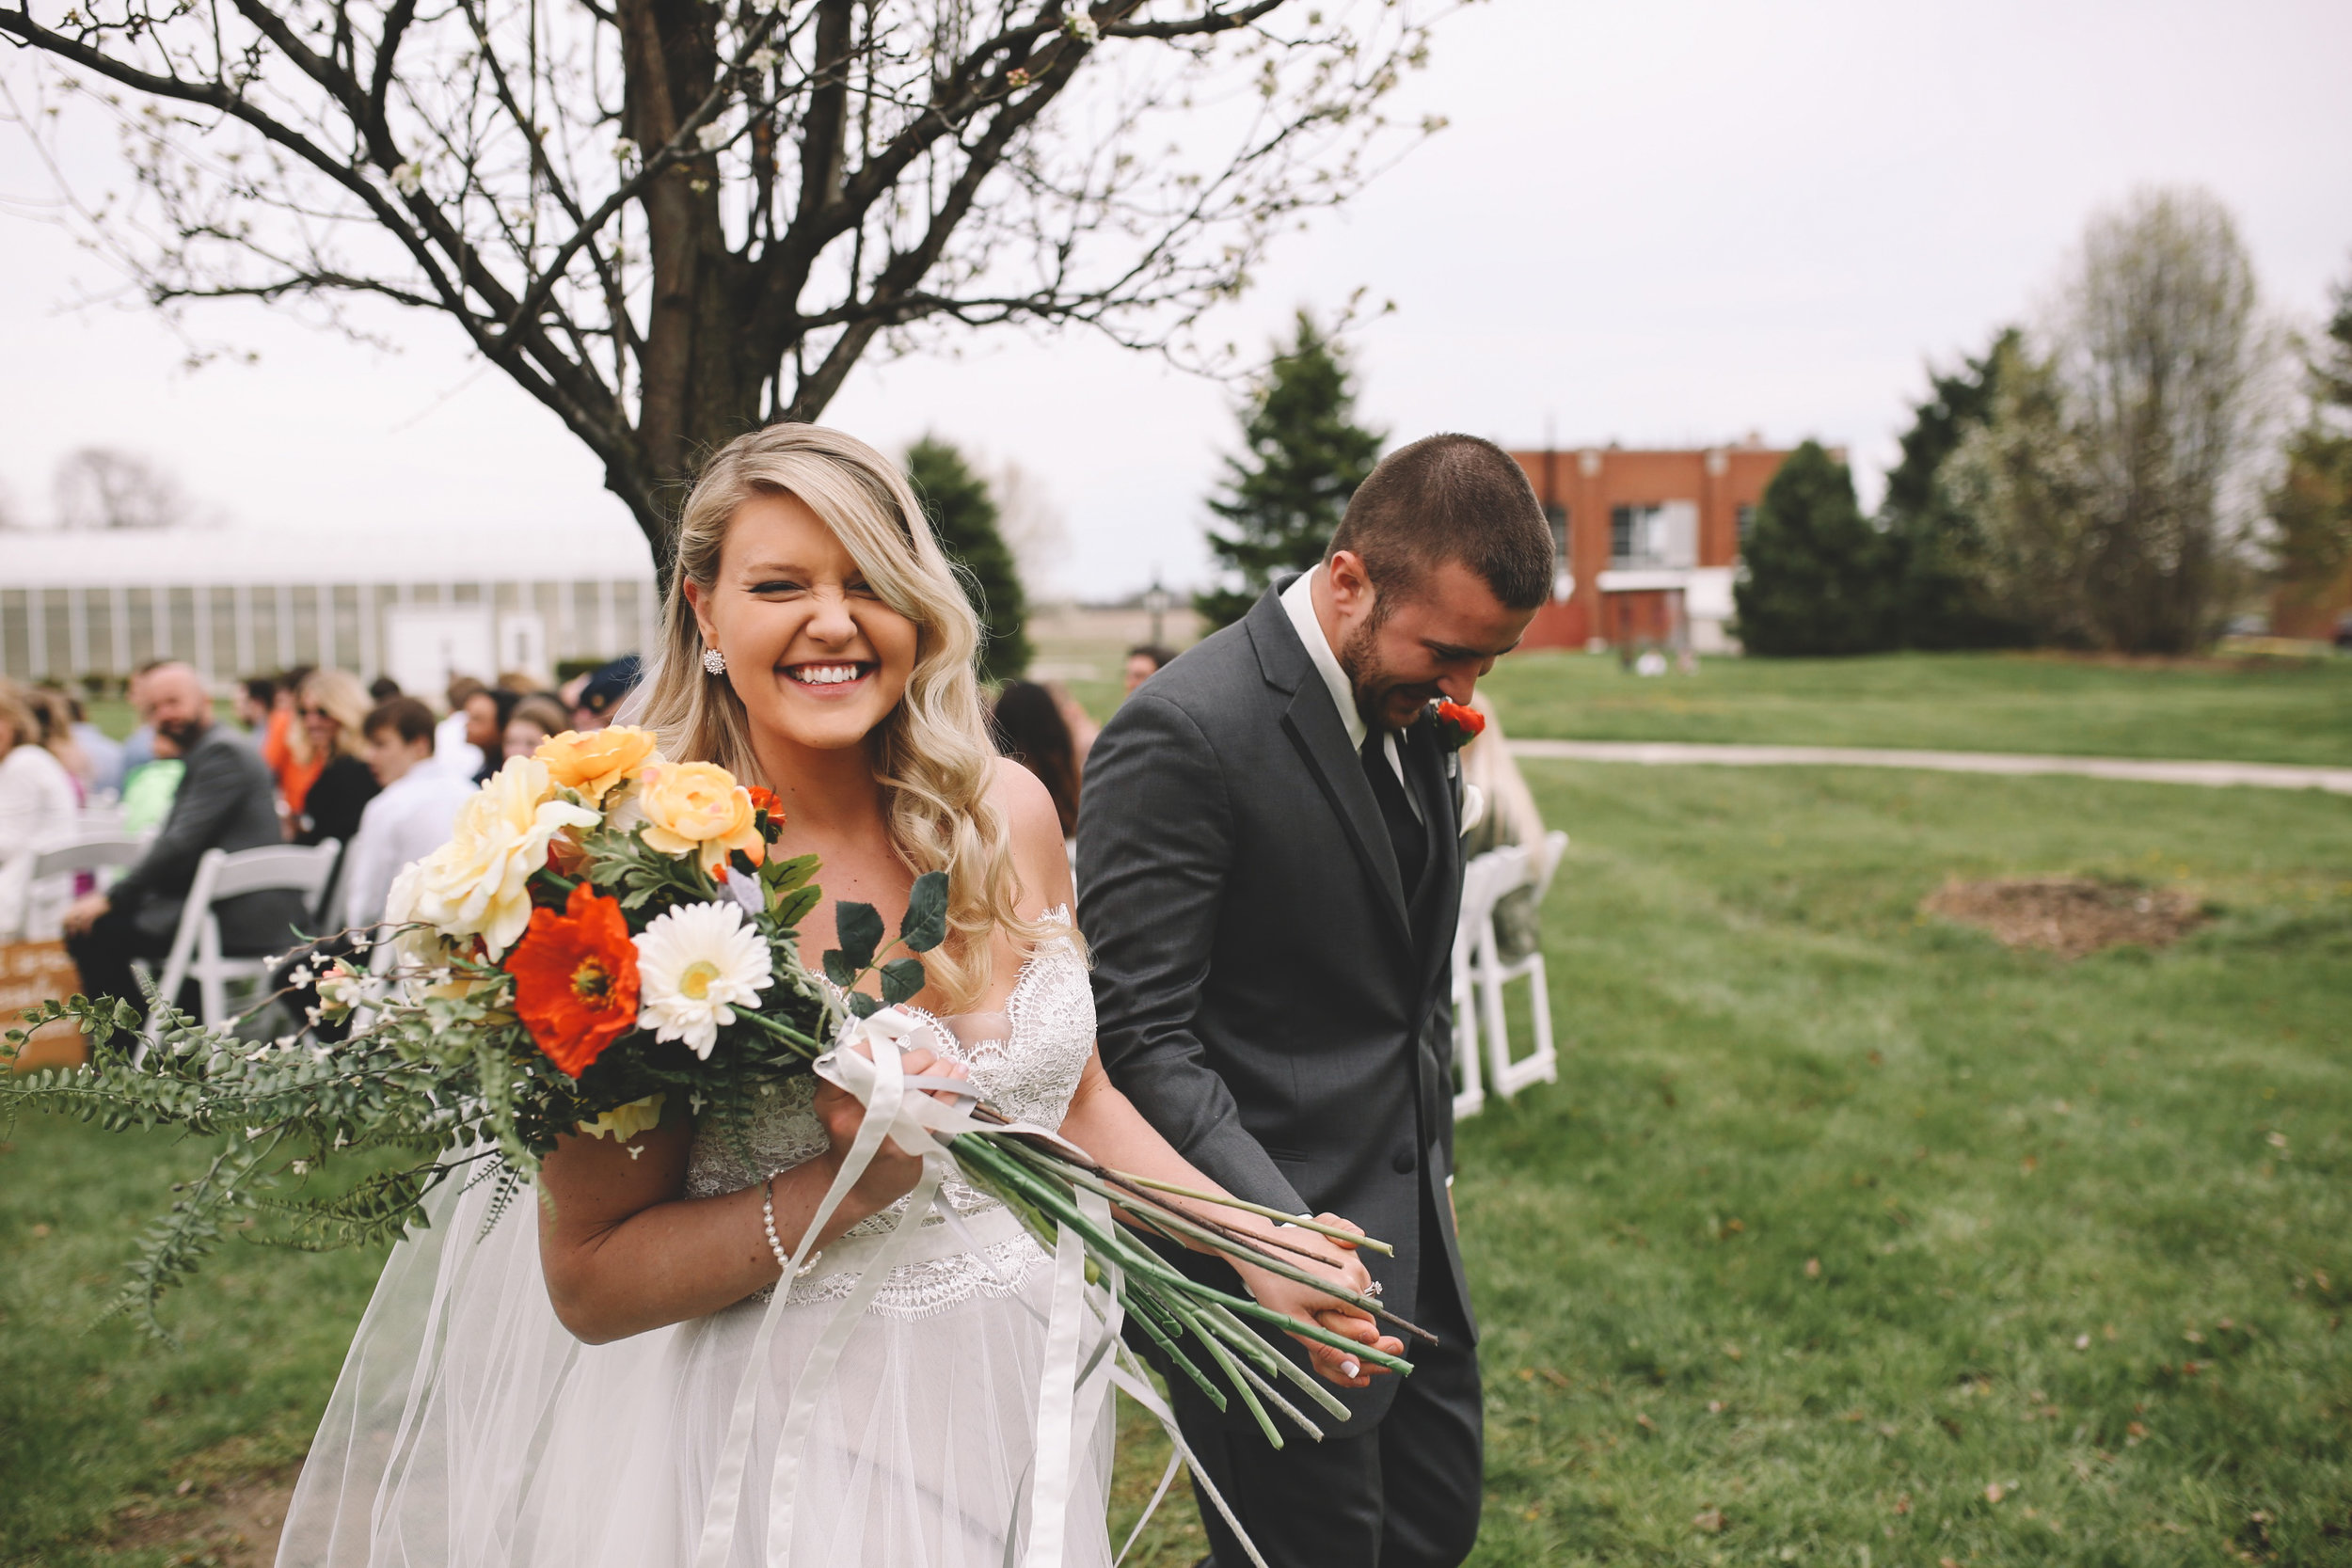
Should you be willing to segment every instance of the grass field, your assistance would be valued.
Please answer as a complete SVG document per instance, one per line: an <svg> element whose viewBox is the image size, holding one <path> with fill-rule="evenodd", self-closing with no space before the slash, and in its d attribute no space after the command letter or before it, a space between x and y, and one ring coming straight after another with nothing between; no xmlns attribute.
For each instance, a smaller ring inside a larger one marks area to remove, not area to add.
<svg viewBox="0 0 2352 1568"><path fill-rule="evenodd" d="M1479 1568L1581 1563L2352 1564L2352 1364L2342 1324L2352 1263L2352 803L2330 797L2107 783L1806 769L1721 770L1537 764L1528 769L1549 818L1576 836L1546 912L1552 1002L1565 1050L1562 1079L1464 1125L1459 1196L1488 1377L1489 1496ZM123 1324L85 1331L137 1223L198 1150L26 1120L0 1164L0 1560L125 1565L196 1560L179 1542L234 1481L298 1455L369 1288L373 1259L242 1251L172 1305L184 1350L145 1345ZM1947 878L2061 872L2135 879L2194 890L2215 918L2173 949L2118 949L2070 965L1918 916L1917 903ZM1180 1496L1131 1561L1189 1565L1201 1545ZM1130 1518L1159 1465L1142 1434L1124 1455L1116 1513ZM1595 689L1675 689L1564 658ZM1523 719L1525 693L1505 683L1505 711L1519 733L1568 733ZM2300 757L2249 732L2238 754Z"/></svg>
<svg viewBox="0 0 2352 1568"><path fill-rule="evenodd" d="M1503 659L1486 685L1512 735L1582 739L1708 741L1942 749L2336 765L2352 764L2352 657L2300 663L2120 664L2052 656L1894 656L1832 660L1703 659L1696 674L1642 678L1624 673L1614 657L1537 650Z"/></svg>

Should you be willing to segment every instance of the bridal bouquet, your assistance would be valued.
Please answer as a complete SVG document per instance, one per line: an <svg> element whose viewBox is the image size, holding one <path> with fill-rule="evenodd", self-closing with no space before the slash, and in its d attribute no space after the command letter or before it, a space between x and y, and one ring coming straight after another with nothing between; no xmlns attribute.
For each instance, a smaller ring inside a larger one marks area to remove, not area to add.
<svg viewBox="0 0 2352 1568"><path fill-rule="evenodd" d="M321 1000L298 1033L256 1042L164 1006L154 1033L128 1004L76 998L34 1008L0 1047L3 1067L35 1027L70 1018L91 1038L90 1066L0 1080L0 1099L123 1127L170 1126L220 1142L207 1168L148 1229L115 1309L137 1312L157 1334L156 1302L237 1224L258 1239L314 1249L389 1241L421 1219L423 1197L450 1178L498 1181L492 1224L562 1136L576 1132L630 1141L676 1102L742 1139L760 1099L835 1061L827 1052L845 1039L888 1039L887 1012L924 989L920 958L946 937L947 880L942 872L920 877L894 941L870 905L836 905L837 946L813 971L802 961L795 927L820 899L815 857L776 858L780 802L711 763L669 761L646 730L563 734L505 765L461 809L451 843L402 874L388 906L389 952L310 961L293 974ZM1321 1338L1361 1360L1407 1372L1407 1363L1186 1278L1104 1214L1106 1200L1130 1223L1330 1290L1285 1243L1245 1236L1192 1204L1210 1201L1319 1230L1316 1223L1106 1169L1039 1129L1016 1131L981 1102L939 1139L967 1180L1003 1200L1050 1251L1065 1227L1084 1240L1090 1277L1112 1284L1120 1306L1220 1408L1236 1395L1279 1447L1270 1409L1320 1434L1274 1385L1285 1379L1337 1416L1345 1408L1243 1322ZM1332 1291L1409 1331L1373 1298ZM872 976L881 997L854 989Z"/></svg>

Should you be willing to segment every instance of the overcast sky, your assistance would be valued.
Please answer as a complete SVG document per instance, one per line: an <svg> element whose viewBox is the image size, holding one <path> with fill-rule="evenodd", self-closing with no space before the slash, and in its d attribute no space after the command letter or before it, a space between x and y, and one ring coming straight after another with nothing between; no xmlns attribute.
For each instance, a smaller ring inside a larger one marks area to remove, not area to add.
<svg viewBox="0 0 2352 1568"><path fill-rule="evenodd" d="M1773 443L1812 436L1851 447L1869 499L1932 361L1947 364L2045 301L2088 215L2144 184L2202 184L2234 211L2272 309L2308 323L2352 267L2352 6L2337 0L1928 5L1807 0L1771 5L1490 0L1444 24L1403 106L1453 123L1353 206L1284 241L1224 335L1263 343L1298 305L1329 309L1359 287L1397 308L1356 334L1364 414L1399 439L1451 427L1518 444L1707 444L1757 431ZM554 552L578 531L626 538L634 528L589 457L536 404L468 359L453 327L411 317L400 354L353 347L253 308L219 307L203 325L258 352L257 365L183 371L179 341L139 309L66 308L113 284L103 265L52 227L0 214L0 489L20 516L43 518L56 459L85 443L119 444L153 454L230 525L223 547L265 548L271 531L330 526L360 549L371 532L422 522L542 533ZM1097 597L1204 576L1200 500L1232 439L1232 390L1085 338L1005 335L969 339L961 356L861 368L826 419L888 447L930 429L1025 470L1066 520L1069 546L1053 590ZM19 214L49 188L19 135L0 132L0 188Z"/></svg>

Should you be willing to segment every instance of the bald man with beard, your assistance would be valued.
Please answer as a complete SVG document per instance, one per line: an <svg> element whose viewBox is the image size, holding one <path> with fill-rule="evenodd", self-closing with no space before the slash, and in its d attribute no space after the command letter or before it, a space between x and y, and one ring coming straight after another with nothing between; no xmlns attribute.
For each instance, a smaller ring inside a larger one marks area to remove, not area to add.
<svg viewBox="0 0 2352 1568"><path fill-rule="evenodd" d="M155 730L176 746L186 768L167 816L142 859L107 892L78 899L65 913L66 942L87 995L118 997L145 1007L130 964L135 958L159 959L168 953L198 863L207 849L240 850L282 842L272 777L244 735L215 721L211 699L195 669L173 662L149 672L144 693ZM225 900L216 906L224 952L259 955L288 946L294 941L294 926L304 914L297 894L265 890Z"/></svg>

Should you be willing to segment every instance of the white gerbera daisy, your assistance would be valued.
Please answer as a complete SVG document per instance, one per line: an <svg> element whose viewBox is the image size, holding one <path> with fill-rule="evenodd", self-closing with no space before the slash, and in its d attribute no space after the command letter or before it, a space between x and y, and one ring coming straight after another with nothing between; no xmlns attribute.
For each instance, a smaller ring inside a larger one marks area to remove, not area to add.
<svg viewBox="0 0 2352 1568"><path fill-rule="evenodd" d="M764 941L733 901L682 906L661 913L633 941L638 953L641 1006L639 1026L653 1029L659 1040L681 1039L706 1060L715 1045L717 1028L735 1022L734 1006L756 1006L758 991L772 983L771 955Z"/></svg>

